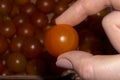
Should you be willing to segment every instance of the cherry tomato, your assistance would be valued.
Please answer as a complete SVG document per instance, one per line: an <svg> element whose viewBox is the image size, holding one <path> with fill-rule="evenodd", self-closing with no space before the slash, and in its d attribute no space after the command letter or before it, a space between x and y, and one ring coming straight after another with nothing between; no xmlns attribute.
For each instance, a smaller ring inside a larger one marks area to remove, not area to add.
<svg viewBox="0 0 120 80"><path fill-rule="evenodd" d="M16 52L22 51L21 50L21 46L23 45L24 37L22 36L16 36L18 37L14 37L11 39L10 46L11 51Z"/></svg>
<svg viewBox="0 0 120 80"><path fill-rule="evenodd" d="M2 24L4 25L0 27L0 34L4 36L9 38L13 36L15 34L16 30L16 28L12 21L7 21Z"/></svg>
<svg viewBox="0 0 120 80"><path fill-rule="evenodd" d="M55 1L53 0L37 0L36 4L38 9L43 12L45 13L49 13L52 12L55 6Z"/></svg>
<svg viewBox="0 0 120 80"><path fill-rule="evenodd" d="M38 39L31 37L25 39L21 48L22 51L25 56L29 58L34 58L38 57L41 53L41 48L42 50L40 42Z"/></svg>
<svg viewBox="0 0 120 80"><path fill-rule="evenodd" d="M10 1L11 0L0 0L0 13L4 15L4 14L8 14L10 12L12 5Z"/></svg>
<svg viewBox="0 0 120 80"><path fill-rule="evenodd" d="M69 5L61 2L62 3L58 3L55 8L54 11L55 14L58 15L62 14L67 8L68 10Z"/></svg>
<svg viewBox="0 0 120 80"><path fill-rule="evenodd" d="M29 16L33 14L36 10L36 8L34 4L30 2L25 4L21 7L21 12Z"/></svg>
<svg viewBox="0 0 120 80"><path fill-rule="evenodd" d="M40 12L37 12L33 13L33 14L31 18L31 21L33 24L34 25L40 28L41 28L45 27L48 23L48 19L47 15L44 14Z"/></svg>
<svg viewBox="0 0 120 80"><path fill-rule="evenodd" d="M19 73L24 72L24 71L26 67L27 62L26 58L22 53L16 52L14 53L10 53L10 55L8 57L6 62L8 69L12 70L14 72Z"/></svg>
<svg viewBox="0 0 120 80"><path fill-rule="evenodd" d="M16 29L18 30L17 33L18 35L26 37L33 37L35 33L35 29L33 25L29 23L25 23L23 24Z"/></svg>
<svg viewBox="0 0 120 80"><path fill-rule="evenodd" d="M24 14L20 14L13 17L15 18L12 19L15 25L16 26L20 26L20 25L29 21L27 16Z"/></svg>
<svg viewBox="0 0 120 80"><path fill-rule="evenodd" d="M53 26L48 30L47 31L45 35L44 42L45 46L50 54L57 57L58 56L63 53L67 51L76 50L78 46L79 40L79 39L78 35L76 31L72 26L64 24L61 24Z"/></svg>

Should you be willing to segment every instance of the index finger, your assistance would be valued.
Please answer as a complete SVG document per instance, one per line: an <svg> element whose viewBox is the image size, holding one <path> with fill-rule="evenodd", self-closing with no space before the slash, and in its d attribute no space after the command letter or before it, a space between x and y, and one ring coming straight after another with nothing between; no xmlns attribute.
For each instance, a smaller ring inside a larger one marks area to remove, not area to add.
<svg viewBox="0 0 120 80"><path fill-rule="evenodd" d="M96 13L108 6L110 5L110 4L109 0L93 0L95 1L91 0L77 0L71 7L66 10L63 14L56 18L56 24L68 24L73 26L76 25L81 22L89 15L95 14Z"/></svg>

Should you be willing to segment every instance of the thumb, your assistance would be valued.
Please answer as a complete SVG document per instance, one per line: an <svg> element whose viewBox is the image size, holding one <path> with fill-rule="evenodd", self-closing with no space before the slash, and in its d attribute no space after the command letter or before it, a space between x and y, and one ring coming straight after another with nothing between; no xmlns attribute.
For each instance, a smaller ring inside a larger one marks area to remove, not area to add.
<svg viewBox="0 0 120 80"><path fill-rule="evenodd" d="M59 56L57 60L56 65L62 67L72 69L74 69L79 75L80 76L84 79L87 80L119 80L120 78L120 56L119 54L115 55L97 55L93 56L92 54L86 52L80 51L70 51L72 52L67 52Z"/></svg>
<svg viewBox="0 0 120 80"><path fill-rule="evenodd" d="M59 56L56 63L57 66L70 69L74 69L80 76L84 78L85 76L85 78L90 76L87 74L89 73L86 73L87 70L85 71L86 66L87 68L86 64L87 66L89 62L89 58L93 57L92 56L92 54L86 52L80 51L69 51L71 52L67 52ZM92 67L88 66L88 69L89 69Z"/></svg>
<svg viewBox="0 0 120 80"><path fill-rule="evenodd" d="M90 57L93 55L91 54L86 52L78 51L72 51L68 52L59 56L56 63L57 66L66 68L71 69L72 69L79 64L79 61L85 58Z"/></svg>

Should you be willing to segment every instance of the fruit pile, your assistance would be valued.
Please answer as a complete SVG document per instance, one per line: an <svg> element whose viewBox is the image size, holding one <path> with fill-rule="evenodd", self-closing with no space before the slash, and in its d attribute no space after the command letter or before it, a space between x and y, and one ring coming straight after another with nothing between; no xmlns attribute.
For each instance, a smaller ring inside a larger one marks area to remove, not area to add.
<svg viewBox="0 0 120 80"><path fill-rule="evenodd" d="M0 75L4 76L11 75L41 75L39 76L48 75L58 75L62 73L65 69L60 68L55 65L56 57L50 54L49 53L44 45L44 36L47 31L54 25L55 25L54 19L65 11L75 0L0 0ZM102 19L109 11L105 10L104 10L99 13L95 15L89 17L84 21L80 24L74 27L74 29L78 32L79 38L79 44L77 48L79 50L87 51L92 53L95 54L115 54L117 53L111 45L104 32L100 23ZM66 42L67 46L70 46L72 44L69 44L69 40L67 41ZM71 35L67 35L67 37L71 37ZM57 38L53 36L54 40L55 39ZM55 44L58 42L52 42ZM53 33L54 35L54 31L52 31Z"/></svg>

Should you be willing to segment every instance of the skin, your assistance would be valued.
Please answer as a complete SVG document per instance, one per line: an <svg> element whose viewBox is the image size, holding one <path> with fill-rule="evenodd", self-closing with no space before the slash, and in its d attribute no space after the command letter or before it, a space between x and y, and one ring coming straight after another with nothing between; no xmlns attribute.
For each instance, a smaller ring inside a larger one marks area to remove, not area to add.
<svg viewBox="0 0 120 80"><path fill-rule="evenodd" d="M114 55L97 55L93 56L93 55L87 52L81 51L69 51L71 52L67 52L59 56L57 60L56 65L62 67L72 69L74 69L80 76L81 77L86 80L119 80L120 78L120 54ZM116 50L120 53L120 44L119 46L120 40L120 4L120 0L84 0L77 0L70 8L66 10L63 14L56 18L56 24L68 24L74 26L78 24L84 20L87 16L94 14L104 9L105 8L110 6L117 10L110 13L105 17L104 18L102 22L103 27L109 39Z"/></svg>

